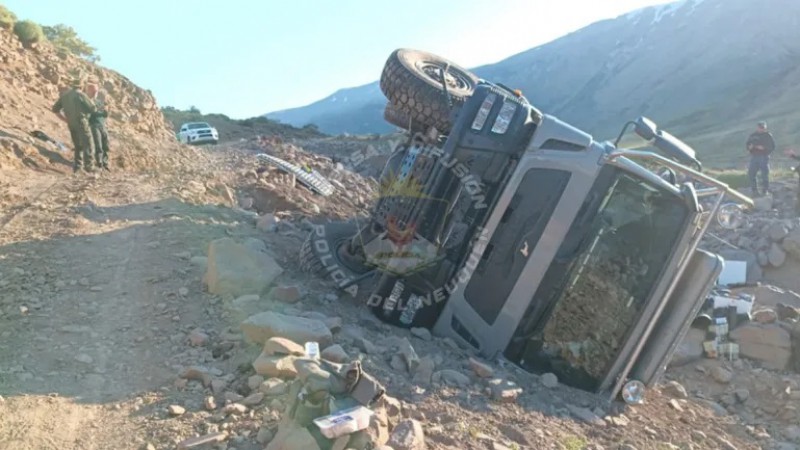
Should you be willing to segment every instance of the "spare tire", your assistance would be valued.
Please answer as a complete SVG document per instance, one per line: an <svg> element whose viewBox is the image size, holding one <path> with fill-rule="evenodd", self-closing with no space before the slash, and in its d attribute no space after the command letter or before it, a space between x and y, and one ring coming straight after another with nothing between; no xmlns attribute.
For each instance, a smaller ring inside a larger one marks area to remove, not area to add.
<svg viewBox="0 0 800 450"><path fill-rule="evenodd" d="M447 83L447 89L454 108L460 107L472 95L479 79L466 69L442 57L426 52L409 49L399 49L394 51L386 61L380 80L380 88L394 108L414 121L427 126L432 126L445 133L449 132L452 127L450 106L447 102L442 84L443 76Z"/></svg>
<svg viewBox="0 0 800 450"><path fill-rule="evenodd" d="M413 132L424 132L426 129L425 125L417 121L415 121L408 115L398 110L395 106L388 102L384 110L384 119L389 123L403 129Z"/></svg>

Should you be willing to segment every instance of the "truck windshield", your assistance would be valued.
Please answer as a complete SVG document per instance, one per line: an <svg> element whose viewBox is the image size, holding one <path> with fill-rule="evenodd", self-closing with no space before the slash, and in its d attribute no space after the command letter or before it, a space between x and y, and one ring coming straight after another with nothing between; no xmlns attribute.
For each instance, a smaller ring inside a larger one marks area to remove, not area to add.
<svg viewBox="0 0 800 450"><path fill-rule="evenodd" d="M601 175L584 203L538 289L506 353L513 360L532 372L553 372L566 384L583 389L595 390L606 376L648 300L653 289L670 258L688 217L688 209L680 197L609 165Z"/></svg>
<svg viewBox="0 0 800 450"><path fill-rule="evenodd" d="M187 129L201 129L210 128L210 126L206 123L191 123L187 125Z"/></svg>

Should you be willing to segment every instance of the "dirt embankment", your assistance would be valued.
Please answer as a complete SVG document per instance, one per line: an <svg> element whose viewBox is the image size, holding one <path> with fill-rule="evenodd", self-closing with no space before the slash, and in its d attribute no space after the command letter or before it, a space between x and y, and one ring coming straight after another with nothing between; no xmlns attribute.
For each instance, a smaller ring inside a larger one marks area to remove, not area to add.
<svg viewBox="0 0 800 450"><path fill-rule="evenodd" d="M152 93L136 85L122 75L55 48L47 42L39 43L33 48L25 48L13 33L0 28L0 169L17 168L25 166L61 170L71 165L72 146L67 127L50 111L61 90L69 81L71 74L77 71L85 77L94 77L109 94L109 118L107 123L111 142L111 163L113 168L136 169L148 169L181 163L182 158L190 157L195 153L178 145L170 123L165 120ZM31 137L30 133L38 130L64 144L68 149L62 152L55 144Z"/></svg>

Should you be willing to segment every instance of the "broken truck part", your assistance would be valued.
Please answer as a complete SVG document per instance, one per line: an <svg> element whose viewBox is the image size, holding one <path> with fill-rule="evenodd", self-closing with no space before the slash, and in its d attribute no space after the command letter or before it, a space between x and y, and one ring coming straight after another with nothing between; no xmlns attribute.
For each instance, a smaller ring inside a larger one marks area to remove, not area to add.
<svg viewBox="0 0 800 450"><path fill-rule="evenodd" d="M389 56L380 84L390 103L384 116L408 131L408 140L391 154L380 180L381 193L368 220L319 224L302 247L301 258L303 269L323 277L338 273L337 285L364 300L381 320L401 327L428 327L440 336L449 336L491 358L502 357L533 373L554 372L562 383L611 398L623 391L635 397L639 385L652 386L660 377L724 266L721 257L698 248L701 238L728 196L749 207L753 201L701 172L694 150L644 117L626 124L620 138L630 126L655 149L651 151L627 150L599 140L553 116L540 112L520 92L478 78L454 63L429 53L400 49Z"/></svg>

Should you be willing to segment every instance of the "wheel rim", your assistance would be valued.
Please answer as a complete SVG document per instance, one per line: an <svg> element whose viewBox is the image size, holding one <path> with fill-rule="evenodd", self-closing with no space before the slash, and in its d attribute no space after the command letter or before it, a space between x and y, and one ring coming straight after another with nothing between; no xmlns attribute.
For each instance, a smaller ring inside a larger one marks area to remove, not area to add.
<svg viewBox="0 0 800 450"><path fill-rule="evenodd" d="M471 91L472 87L472 80L459 70L451 68L445 74L445 66L438 62L428 61L418 61L416 65L417 70L436 83L441 85L443 74L449 90L458 90L466 92Z"/></svg>

